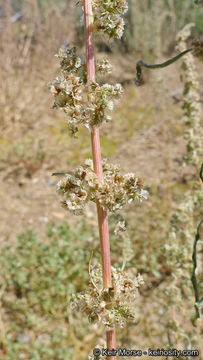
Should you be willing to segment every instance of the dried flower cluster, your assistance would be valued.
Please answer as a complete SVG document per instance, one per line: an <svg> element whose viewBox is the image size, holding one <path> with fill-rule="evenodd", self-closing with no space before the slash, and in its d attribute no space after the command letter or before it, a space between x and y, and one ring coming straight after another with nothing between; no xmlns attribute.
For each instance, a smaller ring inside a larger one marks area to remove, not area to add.
<svg viewBox="0 0 203 360"><path fill-rule="evenodd" d="M125 23L122 17L128 10L128 4L126 0L92 0L92 4L94 19L94 23L95 31L102 32L106 34L110 38L116 38L120 39L122 37ZM82 6L83 2L84 1L80 0L79 2Z"/></svg>
<svg viewBox="0 0 203 360"><path fill-rule="evenodd" d="M201 107L199 91L199 84L197 78L197 74L195 66L194 57L192 53L187 53L183 58L183 69L185 74L184 95L184 101L183 108L184 112L183 119L184 123L188 126L188 130L186 131L184 136L187 141L187 154L185 160L189 163L195 164L198 166L200 166L199 160L203 154L202 143L203 133L203 129L201 121ZM191 23L186 25L178 34L177 38L178 43L177 48L181 53L187 46L186 42L189 37L191 33L191 28L195 25Z"/></svg>
<svg viewBox="0 0 203 360"><path fill-rule="evenodd" d="M68 122L68 128L70 135L74 136L78 131L78 126L81 124L85 126L90 130L94 127L111 120L110 111L112 111L114 106L114 100L118 99L122 93L122 88L120 84L113 85L107 84L100 85L95 82L91 82L87 83L87 77L86 66L82 58L76 54L76 48L75 47L64 50L61 49L57 56L60 60L61 75L50 83L50 90L54 97L54 103L53 108L62 110L66 113ZM107 59L104 59L96 63L96 71L101 74L104 73L109 73L111 70L111 66Z"/></svg>
<svg viewBox="0 0 203 360"><path fill-rule="evenodd" d="M87 314L90 322L95 323L100 322L109 329L113 329L117 323L122 328L126 323L128 321L136 321L136 316L135 299L138 293L138 287L144 283L142 276L140 274L133 280L129 279L128 274L112 267L112 287L108 289L103 288L102 269L100 265L91 266L90 272L91 280L88 291L80 294L74 294L72 297L71 307L74 309L79 309Z"/></svg>
<svg viewBox="0 0 203 360"><path fill-rule="evenodd" d="M104 159L102 163L104 177L103 181L99 181L93 169L92 160L87 159L84 165L77 168L69 174L67 173L64 179L59 181L57 185L58 192L63 196L63 206L75 214L81 214L85 206L88 201L99 202L104 209L110 212L114 212L121 209L125 204L130 203L134 200L137 199L141 201L147 198L148 192L142 188L142 181L134 175L136 174L130 173L123 175L120 174L120 169L118 166L110 164Z"/></svg>
<svg viewBox="0 0 203 360"><path fill-rule="evenodd" d="M163 246L167 254L167 264L173 268L173 274L180 275L180 271L187 270L191 270L191 262L188 262L188 259L192 251L192 249L195 232L193 216L194 208L194 202L190 192L185 193L185 200L180 203L176 211L172 216L170 224L170 229L169 233L168 242ZM184 277L188 273L184 271ZM175 267L173 266L175 261Z"/></svg>
<svg viewBox="0 0 203 360"><path fill-rule="evenodd" d="M199 186L198 180L193 186L192 192L190 189L184 195L184 199L178 206L176 212L172 215L170 225L170 229L169 233L168 242L164 246L165 251L167 254L167 264L173 268L173 275L178 276L181 282L185 283L186 279L190 282L191 271L192 267L192 261L191 257L196 230L196 225L199 220L197 219L203 217L203 194L202 190Z"/></svg>
<svg viewBox="0 0 203 360"><path fill-rule="evenodd" d="M128 5L126 0L102 0L104 1L97 0L93 0L94 23L97 31L102 31L106 34L111 38L114 37L119 39L122 37L124 29L124 21L122 17L127 11L128 9Z"/></svg>
<svg viewBox="0 0 203 360"><path fill-rule="evenodd" d="M128 264L132 260L135 255L135 251L131 240L131 237L128 231L126 222L125 221L123 217L118 213L114 213L116 214L113 214L112 218L116 220L117 222L116 226L114 230L114 234L119 238L116 242L116 251L119 252L122 248L122 254L121 258L122 264L122 270L124 270L127 262Z"/></svg>
<svg viewBox="0 0 203 360"><path fill-rule="evenodd" d="M203 35L202 37L196 38L192 41L192 46L194 50L193 51L194 56L198 57L202 62L203 60Z"/></svg>
<svg viewBox="0 0 203 360"><path fill-rule="evenodd" d="M124 220L120 221L118 221L118 222L114 231L114 232L116 235L120 235L122 233L126 231L126 224Z"/></svg>
<svg viewBox="0 0 203 360"><path fill-rule="evenodd" d="M95 69L97 74L107 74L112 72L112 66L107 58L103 58L102 60L96 62L96 69Z"/></svg>
<svg viewBox="0 0 203 360"><path fill-rule="evenodd" d="M199 209L203 208L203 193L198 180L194 182L192 189L187 191L184 195L184 200L179 205L176 211L171 218L171 224L169 234L169 241L164 247L167 253L168 264L173 265L175 260L174 274L176 268L176 275L181 272L183 281L187 277L190 282L190 274L187 270L191 269L192 263L187 259L191 258L193 243L196 231L196 225L195 216ZM184 94L184 103L183 108L184 114L183 118L184 122L187 127L187 131L184 136L188 140L187 147L187 153L185 157L188 163L194 165L199 174L200 163L202 163L202 145L203 131L201 128L201 111L200 98L198 90L197 73L195 67L193 53L188 53L183 58L183 67L185 79ZM188 24L179 32L177 37L178 41L178 48L181 52L186 46L186 41L190 35L193 24Z"/></svg>
<svg viewBox="0 0 203 360"><path fill-rule="evenodd" d="M184 194L184 199L179 204L175 213L172 215L170 227L168 241L164 246L164 251L167 257L167 264L170 268L172 273L166 294L171 296L171 304L175 301L177 307L182 311L182 304L187 298L187 304L190 309L194 307L194 298L191 280L192 267L193 267L192 259L193 245L195 237L197 225L202 218L203 214L203 192L198 178L191 184L191 188ZM184 88L184 103L183 108L184 114L183 119L187 129L186 137L188 141L187 147L186 163L193 165L199 175L199 169L202 162L202 130L200 125L201 117L200 96L199 98L197 76L194 61L193 53L188 53L183 58L183 68L185 81ZM177 37L178 41L178 49L181 51L186 48L186 41L190 35L192 24L187 24L179 33ZM177 336L181 337L183 333L183 328L179 325L177 319L176 323L177 327L175 330ZM175 300L172 300L174 295Z"/></svg>

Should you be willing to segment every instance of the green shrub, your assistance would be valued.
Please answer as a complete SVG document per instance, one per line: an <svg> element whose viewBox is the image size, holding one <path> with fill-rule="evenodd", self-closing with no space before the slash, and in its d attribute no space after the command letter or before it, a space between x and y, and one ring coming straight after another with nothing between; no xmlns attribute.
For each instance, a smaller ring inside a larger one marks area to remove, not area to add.
<svg viewBox="0 0 203 360"><path fill-rule="evenodd" d="M6 325L6 329L0 335L0 347L5 351L6 355L0 355L0 359L11 360L16 359L37 360L69 360L73 351L70 342L69 336L71 332L71 326L76 326L79 337L83 336L84 328L86 334L88 325L86 320L80 318L80 327L76 318L73 325L70 324L69 313L69 297L72 292L84 290L88 282L88 266L91 250L97 246L98 242L93 241L93 231L83 223L75 230L65 223L59 226L52 224L48 226L47 237L46 241L39 240L36 233L30 230L18 236L16 244L9 244L3 247L0 257L1 276L0 281L1 287L4 291L1 299L3 312L3 321Z"/></svg>

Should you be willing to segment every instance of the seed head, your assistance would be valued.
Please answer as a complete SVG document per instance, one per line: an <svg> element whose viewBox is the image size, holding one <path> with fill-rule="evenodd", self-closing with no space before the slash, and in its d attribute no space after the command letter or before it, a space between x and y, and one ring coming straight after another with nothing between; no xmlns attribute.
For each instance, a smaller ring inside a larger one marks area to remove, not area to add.
<svg viewBox="0 0 203 360"><path fill-rule="evenodd" d="M59 181L57 185L57 191L63 196L62 205L75 214L81 214L88 201L92 201L95 203L99 202L104 209L109 212L114 212L123 208L123 206L135 200L141 201L147 198L148 192L143 189L142 181L132 173L122 175L118 166L107 163L105 158L102 163L104 178L100 182L93 170L93 165L91 160L87 159L84 165L77 168L70 173L65 175L64 179Z"/></svg>
<svg viewBox="0 0 203 360"><path fill-rule="evenodd" d="M108 289L103 288L102 270L101 265L91 266L91 281L88 290L85 292L80 294L72 295L71 307L75 309L79 309L87 315L91 323L101 323L108 329L113 329L117 323L121 328L129 321L135 321L137 317L136 314L135 300L138 293L138 289L144 282L142 277L140 274L133 280L129 278L127 273L113 267L111 268L112 272L112 287Z"/></svg>
<svg viewBox="0 0 203 360"><path fill-rule="evenodd" d="M59 54L57 56L60 60L61 75L56 78L49 86L52 94L54 97L54 103L53 108L63 110L67 116L68 129L71 136L75 136L81 124L90 130L94 127L111 120L110 112L113 110L115 101L122 95L122 88L120 84L112 85L108 84L100 85L97 83L92 81L87 83L87 74L86 65L84 62L82 57L76 54L76 47L71 47L73 48L60 49ZM111 71L111 66L107 59L103 59L96 65L97 72L103 74Z"/></svg>

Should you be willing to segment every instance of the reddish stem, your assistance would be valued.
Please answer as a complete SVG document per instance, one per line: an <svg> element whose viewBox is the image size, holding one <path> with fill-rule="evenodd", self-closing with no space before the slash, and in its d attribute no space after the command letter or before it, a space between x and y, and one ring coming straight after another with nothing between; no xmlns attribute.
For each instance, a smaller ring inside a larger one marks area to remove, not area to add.
<svg viewBox="0 0 203 360"><path fill-rule="evenodd" d="M106 332L106 336L107 348L110 350L114 349L115 351L116 349L116 334L115 330L111 330ZM108 357L108 359L115 360L116 358L116 356L110 356L112 357Z"/></svg>
<svg viewBox="0 0 203 360"><path fill-rule="evenodd" d="M105 288L111 287L111 272L110 251L109 238L108 219L107 212L103 210L99 203L97 203L97 209L99 229L101 250L102 265L103 277L103 284ZM93 29L93 20L92 7L91 0L84 0L84 18L85 22L86 42L87 71L88 75L88 81L95 81L95 59L94 52ZM94 127L91 133L92 154L93 158L94 169L100 181L103 179L102 165L101 156L100 141L99 130L97 127ZM116 349L116 341L115 330L111 330L106 332L107 347L109 350ZM113 360L117 358L114 356L110 356L108 360Z"/></svg>

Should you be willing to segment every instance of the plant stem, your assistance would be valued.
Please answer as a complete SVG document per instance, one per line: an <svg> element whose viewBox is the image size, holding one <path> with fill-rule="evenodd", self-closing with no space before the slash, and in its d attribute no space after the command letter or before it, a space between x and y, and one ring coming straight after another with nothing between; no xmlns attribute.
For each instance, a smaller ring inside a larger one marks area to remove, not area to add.
<svg viewBox="0 0 203 360"><path fill-rule="evenodd" d="M99 231L100 236L101 254L102 263L103 281L103 286L107 288L111 287L111 273L110 250L109 238L108 219L107 212L103 210L99 203L97 203L97 208ZM86 49L87 67L88 81L95 81L95 61L94 52L93 29L93 20L92 7L91 0L84 0L84 18L85 22L86 42ZM93 158L94 170L97 175L99 180L103 180L102 164L101 157L100 140L99 131L98 127L94 127L91 133L92 154ZM111 330L106 332L107 347L109 350L116 349L116 339L115 330ZM108 360L113 360L117 357L111 356Z"/></svg>

